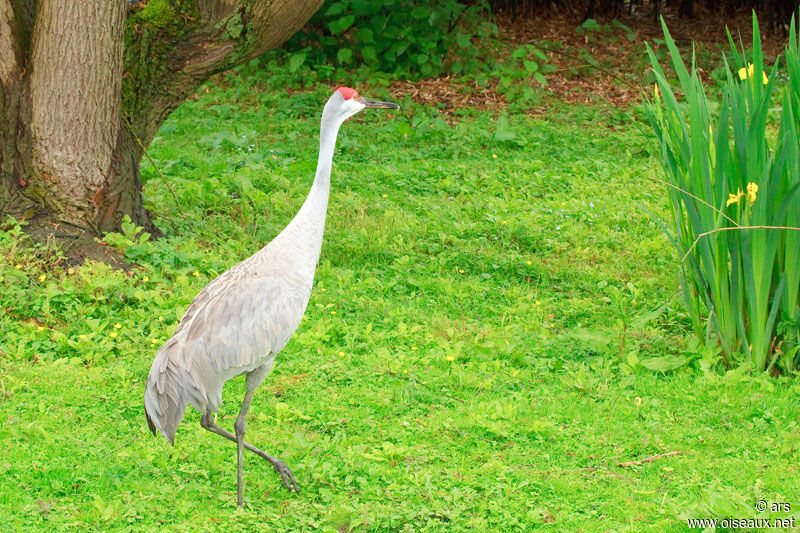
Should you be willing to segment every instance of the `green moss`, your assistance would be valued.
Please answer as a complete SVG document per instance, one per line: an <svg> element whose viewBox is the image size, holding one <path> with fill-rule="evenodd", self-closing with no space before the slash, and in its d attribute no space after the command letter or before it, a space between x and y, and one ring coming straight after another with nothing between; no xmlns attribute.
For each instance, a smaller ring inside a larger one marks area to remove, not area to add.
<svg viewBox="0 0 800 533"><path fill-rule="evenodd" d="M240 38L245 28L244 27L240 13L236 12L235 14L228 18L225 24L225 33L222 38L236 39Z"/></svg>
<svg viewBox="0 0 800 533"><path fill-rule="evenodd" d="M165 28L169 26L173 26L177 20L179 20L169 0L150 0L144 8L137 14L140 21L146 23L155 29Z"/></svg>
<svg viewBox="0 0 800 533"><path fill-rule="evenodd" d="M32 182L25 192L28 197L37 199L38 200L42 200L47 197L47 190L39 184Z"/></svg>
<svg viewBox="0 0 800 533"><path fill-rule="evenodd" d="M151 100L148 96L157 85L157 80L166 73L166 60L170 51L177 42L201 23L199 14L195 0L150 0L146 7L133 13L126 22L125 41L125 56L124 69L126 74L122 86L122 109L133 117L140 115L137 108L145 109Z"/></svg>
<svg viewBox="0 0 800 533"><path fill-rule="evenodd" d="M137 27L139 31L147 31L164 32L170 37L185 33L186 29L191 26L190 22L198 20L199 15L195 0L150 0L144 8L133 13L128 19L127 24L128 28Z"/></svg>
<svg viewBox="0 0 800 533"><path fill-rule="evenodd" d="M200 17L195 0L150 0L146 7L133 13L126 22L124 76L122 87L122 111L131 118L134 131L141 135L148 126L136 123L141 118L145 118L154 101L162 96L158 91L163 91L162 80L169 75L168 59L176 43L180 42L189 33L204 25ZM249 7L237 10L214 26L221 40L233 42L234 48L225 59L221 69L233 67L248 58L256 47L252 18Z"/></svg>
<svg viewBox="0 0 800 533"><path fill-rule="evenodd" d="M255 33L252 28L252 18L246 6L244 11L237 11L229 17L223 20L217 25L217 29L224 29L221 38L227 40L235 41L235 48L228 56L227 61L231 66L235 66L245 60L252 52L256 45L254 38Z"/></svg>

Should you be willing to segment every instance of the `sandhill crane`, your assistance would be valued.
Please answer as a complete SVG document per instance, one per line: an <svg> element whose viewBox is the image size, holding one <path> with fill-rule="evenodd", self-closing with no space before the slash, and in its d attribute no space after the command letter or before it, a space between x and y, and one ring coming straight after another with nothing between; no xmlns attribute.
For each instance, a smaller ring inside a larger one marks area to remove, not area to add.
<svg viewBox="0 0 800 533"><path fill-rule="evenodd" d="M189 306L174 334L157 352L147 380L144 401L147 422L154 435L159 431L173 444L175 432L189 403L202 414L201 427L237 443L237 504L243 506L243 449L247 449L269 461L280 475L287 489L298 491L294 475L283 461L266 453L244 441L247 411L255 389L263 380L273 365L275 357L287 343L299 325L309 300L322 243L330 186L330 173L338 129L346 119L366 108L400 108L397 104L371 100L360 95L353 88L341 87L336 90L326 103L321 118L319 159L315 178L309 194L298 213L279 235L259 251L219 276L202 289ZM221 395L224 383L241 374L246 374L246 391L232 434L216 424L215 415L222 402Z"/></svg>

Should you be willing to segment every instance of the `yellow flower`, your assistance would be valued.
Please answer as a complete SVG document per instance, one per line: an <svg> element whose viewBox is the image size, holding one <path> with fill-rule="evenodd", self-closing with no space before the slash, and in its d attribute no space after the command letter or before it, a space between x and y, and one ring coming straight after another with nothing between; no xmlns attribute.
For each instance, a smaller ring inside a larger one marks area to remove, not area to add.
<svg viewBox="0 0 800 533"><path fill-rule="evenodd" d="M16 270L17 269L21 269L23 268L22 264L19 264L19 263L15 265Z"/></svg>
<svg viewBox="0 0 800 533"><path fill-rule="evenodd" d="M320 289L323 293L324 291L325 293L326 289L325 287L321 287Z"/></svg>
<svg viewBox="0 0 800 533"><path fill-rule="evenodd" d="M453 362L455 359L455 357L451 355L450 355L446 357L446 360L449 362Z"/></svg>
<svg viewBox="0 0 800 533"><path fill-rule="evenodd" d="M502 224L505 224L503 225L507 224L507 221L503 220L505 221L502 221Z"/></svg>
<svg viewBox="0 0 800 533"><path fill-rule="evenodd" d="M198 277L200 276L200 273L198 271L194 271L193 274L193 276Z"/></svg>
<svg viewBox="0 0 800 533"><path fill-rule="evenodd" d="M739 69L738 74L740 78L740 80L744 80L748 78L752 74L754 70L754 66L750 63L747 68L743 67Z"/></svg>
<svg viewBox="0 0 800 533"><path fill-rule="evenodd" d="M498 157L497 154L494 153L493 152L492 157L496 159Z"/></svg>
<svg viewBox="0 0 800 533"><path fill-rule="evenodd" d="M340 358L344 358L346 354L344 353L346 352L340 351L338 354L338 355Z"/></svg>
<svg viewBox="0 0 800 533"><path fill-rule="evenodd" d="M88 336L85 334L80 334L79 337L79 339L84 339Z"/></svg>
<svg viewBox="0 0 800 533"><path fill-rule="evenodd" d="M747 186L747 200L751 206L753 205L757 197L757 193L759 189L758 184L751 182Z"/></svg>
<svg viewBox="0 0 800 533"><path fill-rule="evenodd" d="M116 323L114 326L115 329L120 329L122 327L121 323Z"/></svg>
<svg viewBox="0 0 800 533"><path fill-rule="evenodd" d="M411 349L413 351L417 351L417 347L416 346L412 346Z"/></svg>
<svg viewBox="0 0 800 533"><path fill-rule="evenodd" d="M147 282L149 281L149 277L148 276L144 276L146 277L143 277L141 281L146 283Z"/></svg>
<svg viewBox="0 0 800 533"><path fill-rule="evenodd" d="M655 98L657 101L660 100L660 91L659 87L657 83L654 83L654 94Z"/></svg>
<svg viewBox="0 0 800 533"><path fill-rule="evenodd" d="M749 63L747 68L743 67L738 70L738 75L741 80L745 80L746 79L754 76L754 65L751 63ZM762 71L762 78L763 84L767 84L769 81L768 77L764 71Z"/></svg>
<svg viewBox="0 0 800 533"><path fill-rule="evenodd" d="M331 315L335 315L336 313L337 312L333 310L331 311L330 312Z"/></svg>
<svg viewBox="0 0 800 533"><path fill-rule="evenodd" d="M118 333L114 331L113 330L110 334L111 339L112 338L116 338L118 335Z"/></svg>
<svg viewBox="0 0 800 533"><path fill-rule="evenodd" d="M151 344L157 344L159 342L158 339L153 338L153 339L150 340Z"/></svg>
<svg viewBox="0 0 800 533"><path fill-rule="evenodd" d="M727 201L726 206L729 206L733 204L738 204L741 199L745 194L744 192L739 189L736 190L739 191L735 194L729 194L729 197Z"/></svg>
<svg viewBox="0 0 800 533"><path fill-rule="evenodd" d="M526 265L532 265L532 261L528 260L527 262L526 260Z"/></svg>
<svg viewBox="0 0 800 533"><path fill-rule="evenodd" d="M642 398L637 396L634 400L634 403L637 407L641 405L642 403Z"/></svg>
<svg viewBox="0 0 800 533"><path fill-rule="evenodd" d="M403 371L403 374L407 374L408 372L407 368L406 370L405 368Z"/></svg>
<svg viewBox="0 0 800 533"><path fill-rule="evenodd" d="M46 328L43 326L37 326L36 329L38 331L42 331Z"/></svg>
<svg viewBox="0 0 800 533"><path fill-rule="evenodd" d="M42 274L38 276L39 283L40 282L44 282L46 280L47 276L44 274Z"/></svg>
<svg viewBox="0 0 800 533"><path fill-rule="evenodd" d="M388 196L388 194L384 194L383 193L382 198L387 198Z"/></svg>
<svg viewBox="0 0 800 533"><path fill-rule="evenodd" d="M465 272L463 269L458 269L458 272L462 274Z"/></svg>

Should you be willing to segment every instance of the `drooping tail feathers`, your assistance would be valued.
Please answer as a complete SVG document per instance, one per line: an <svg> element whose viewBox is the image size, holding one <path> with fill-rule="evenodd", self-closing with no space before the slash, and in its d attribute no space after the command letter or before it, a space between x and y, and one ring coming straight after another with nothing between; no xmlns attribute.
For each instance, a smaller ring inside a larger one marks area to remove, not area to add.
<svg viewBox="0 0 800 533"><path fill-rule="evenodd" d="M156 356L147 380L144 398L145 412L149 428L155 436L157 430L165 436L170 443L174 445L174 437L178 426L182 419L189 400L186 393L185 372L173 361L167 355L167 351L162 349Z"/></svg>

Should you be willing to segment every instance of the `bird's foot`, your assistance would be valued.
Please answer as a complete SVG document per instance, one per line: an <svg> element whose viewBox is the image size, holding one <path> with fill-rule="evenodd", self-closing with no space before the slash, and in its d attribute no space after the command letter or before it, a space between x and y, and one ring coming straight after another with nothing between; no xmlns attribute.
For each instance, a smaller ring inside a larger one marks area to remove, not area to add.
<svg viewBox="0 0 800 533"><path fill-rule="evenodd" d="M284 461L277 459L272 462L275 471L281 475L284 486L290 491L299 492L293 472L289 468Z"/></svg>

